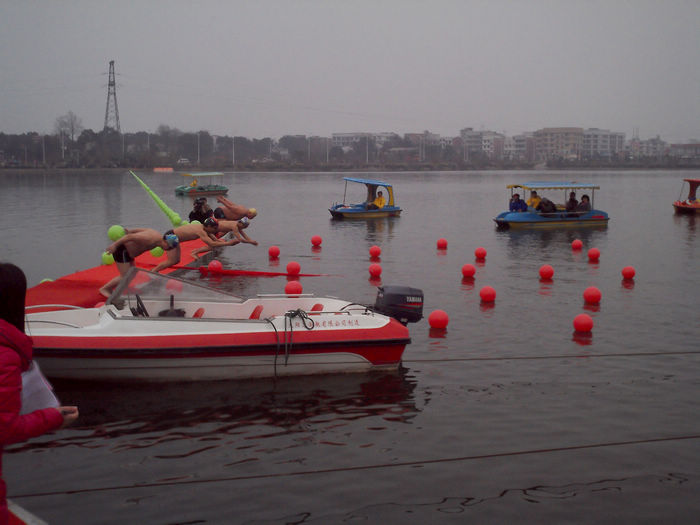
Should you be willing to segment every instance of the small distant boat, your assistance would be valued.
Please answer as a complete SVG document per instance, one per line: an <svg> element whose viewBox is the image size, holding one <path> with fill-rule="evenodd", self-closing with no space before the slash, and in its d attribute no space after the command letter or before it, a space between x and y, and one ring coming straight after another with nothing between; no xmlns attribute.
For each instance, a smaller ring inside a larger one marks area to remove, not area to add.
<svg viewBox="0 0 700 525"><path fill-rule="evenodd" d="M220 172L200 172L198 173L184 173L183 176L192 178L191 182L188 184L181 185L175 188L175 194L179 196L188 195L192 196L213 195L223 195L228 192L228 188L224 185L212 182L205 184L200 184L199 178L220 177L222 181L224 173Z"/></svg>
<svg viewBox="0 0 700 525"><path fill-rule="evenodd" d="M700 199L698 198L697 191L700 186L700 179L684 179L684 180L678 200L673 203L676 214L689 214L700 213ZM686 200L682 200L683 190L686 186L686 182L689 187Z"/></svg>
<svg viewBox="0 0 700 525"><path fill-rule="evenodd" d="M349 177L344 177L345 183L345 191L342 203L335 203L328 209L334 219L361 219L391 217L398 217L403 209L397 206L396 207L392 184L382 181L368 179ZM347 195L348 182L365 184L367 188L366 200L364 202L353 204L346 203ZM380 187L386 190L386 204L380 208L373 208L372 204L376 198Z"/></svg>
<svg viewBox="0 0 700 525"><path fill-rule="evenodd" d="M211 287L133 267L104 304L90 308L65 307L61 310L43 311L41 304L27 308L26 331L33 339L35 356L46 376L59 379L180 381L215 380L351 372L398 368L405 346L411 342L406 324L422 318L423 294L419 289L399 286L380 286L374 308L331 297L315 297L311 294L287 295L262 295L245 300Z"/></svg>
<svg viewBox="0 0 700 525"><path fill-rule="evenodd" d="M546 212L538 211L532 208L522 212L514 212L506 211L499 214L494 220L499 228L526 229L573 227L603 227L608 225L609 217L607 213L594 208L594 193L599 186L587 183L567 182L546 182L539 181L520 184L512 184L507 186L510 191L511 197L516 193L522 194L522 200L527 200L531 191L536 191L540 197L547 196L542 193L548 191L562 191L563 203L567 200L570 192L582 190L590 193L590 211L566 211L564 204L556 204L556 211Z"/></svg>

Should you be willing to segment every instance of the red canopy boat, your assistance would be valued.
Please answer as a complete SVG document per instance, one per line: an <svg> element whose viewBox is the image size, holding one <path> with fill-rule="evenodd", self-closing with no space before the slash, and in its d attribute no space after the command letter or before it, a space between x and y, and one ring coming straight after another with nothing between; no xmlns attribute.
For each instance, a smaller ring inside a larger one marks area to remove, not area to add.
<svg viewBox="0 0 700 525"><path fill-rule="evenodd" d="M700 184L700 179L685 179L678 200L673 203L674 208L676 213L681 214L687 214L700 213L700 200L697 195L697 191ZM687 198L682 201L683 189L688 182L689 188Z"/></svg>

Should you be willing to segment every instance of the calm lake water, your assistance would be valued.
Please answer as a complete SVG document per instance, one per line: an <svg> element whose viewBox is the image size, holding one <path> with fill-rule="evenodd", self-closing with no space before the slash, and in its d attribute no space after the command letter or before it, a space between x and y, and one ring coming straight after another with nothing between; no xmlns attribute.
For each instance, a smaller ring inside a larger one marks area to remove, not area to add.
<svg viewBox="0 0 700 525"><path fill-rule="evenodd" d="M280 271L293 259L301 264L302 272L332 274L301 279L305 291L373 304L378 284L369 280L369 246L381 246L382 283L410 285L425 291L425 320L409 326L412 338L399 373L175 385L55 384L63 403L80 405L80 425L6 449L3 463L9 497L52 524L313 523L696 523L700 508L700 217L675 216L671 204L678 197L683 177L700 177L699 171L466 172L462 173L374 173L366 176L392 181L403 216L394 220L333 222L326 208L343 197L343 174L241 173L224 175L231 200L260 210L247 233L261 244L224 248L217 256L227 268ZM0 258L23 267L32 285L99 264L111 224L169 229L167 218L128 173L33 173L24 175L0 174L2 218ZM529 232L498 231L492 219L507 206L507 184L532 180L575 180L596 183L595 206L611 214L606 229ZM283 291L287 278L222 277L214 284L244 295ZM179 175L143 174L144 181L183 217L191 210L191 200L173 195ZM472 282L462 281L461 266L475 263L474 250L481 245L489 252ZM590 339L574 336L572 321L581 312L592 315L595 325ZM431 331L426 316L435 309L445 310L451 318L446 332ZM597 309L584 305L582 293L589 286L599 287L603 297ZM497 289L494 305L481 305L478 291L487 284ZM551 283L539 282L538 268L546 262L556 269ZM268 260L267 248L274 244L282 249L277 267ZM637 269L633 284L622 280L621 269L630 264ZM588 263L586 249L600 248L599 263ZM577 237L585 243L583 252L572 252L570 242ZM321 250L311 250L312 235L323 237ZM448 240L448 250L435 249L440 237Z"/></svg>

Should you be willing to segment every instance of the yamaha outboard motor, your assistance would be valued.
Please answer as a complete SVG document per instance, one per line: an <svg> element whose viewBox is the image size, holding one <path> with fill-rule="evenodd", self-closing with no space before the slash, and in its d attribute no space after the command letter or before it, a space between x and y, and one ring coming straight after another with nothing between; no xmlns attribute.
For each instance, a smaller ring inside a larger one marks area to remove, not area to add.
<svg viewBox="0 0 700 525"><path fill-rule="evenodd" d="M410 322L418 322L423 316L423 293L420 289L404 286L393 286L387 285L378 288L374 309L383 314L395 318L404 325Z"/></svg>

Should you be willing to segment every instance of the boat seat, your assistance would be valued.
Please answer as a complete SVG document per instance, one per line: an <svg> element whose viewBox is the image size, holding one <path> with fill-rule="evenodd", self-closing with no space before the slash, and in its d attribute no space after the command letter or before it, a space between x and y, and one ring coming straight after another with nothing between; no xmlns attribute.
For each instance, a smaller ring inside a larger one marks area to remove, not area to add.
<svg viewBox="0 0 700 525"><path fill-rule="evenodd" d="M248 319L259 319L261 313L263 309L263 305L257 305L250 315Z"/></svg>
<svg viewBox="0 0 700 525"><path fill-rule="evenodd" d="M201 318L203 315L205 311L203 307L199 307L194 313L192 317L195 318Z"/></svg>
<svg viewBox="0 0 700 525"><path fill-rule="evenodd" d="M317 311L321 311L323 310L323 306L321 303L317 303L313 305L310 311L316 312Z"/></svg>

